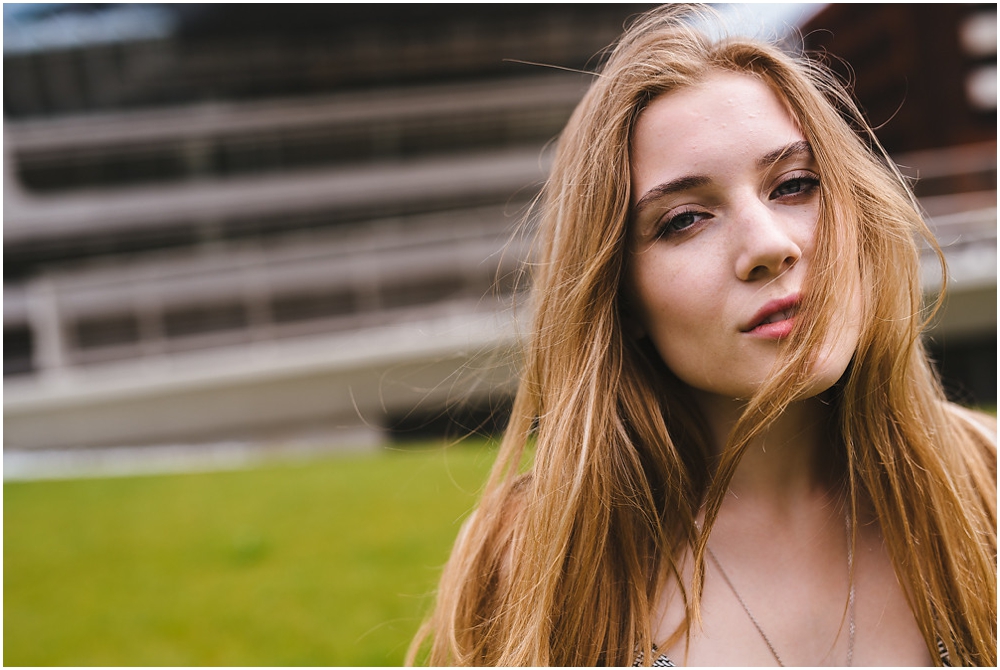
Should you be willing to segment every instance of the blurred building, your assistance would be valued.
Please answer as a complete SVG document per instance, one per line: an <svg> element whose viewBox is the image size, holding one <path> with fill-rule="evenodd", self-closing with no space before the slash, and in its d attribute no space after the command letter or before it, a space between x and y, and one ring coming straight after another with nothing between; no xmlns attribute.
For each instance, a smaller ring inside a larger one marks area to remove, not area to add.
<svg viewBox="0 0 1000 670"><path fill-rule="evenodd" d="M184 443L227 439L280 440L341 432L353 440L374 440L387 431L410 436L454 422L470 429L504 411L515 389L514 375L519 296L513 277L529 241L513 232L547 172L547 143L559 132L589 81L572 69L588 69L640 6L618 5L70 5L4 6L4 449ZM858 91L898 161L920 180L917 189L952 262L951 299L934 337L936 349L959 386L983 401L995 400L996 280L996 14L990 48L977 6L829 6L803 29L811 46L824 46L855 64ZM971 82L993 64L993 93ZM957 83L959 102L945 107L940 87ZM905 113L881 115L880 105L901 106ZM902 96L887 83L901 78L908 87ZM931 42L919 26L939 32ZM927 96L913 95L918 79ZM993 364L980 365L988 347Z"/></svg>
<svg viewBox="0 0 1000 670"><path fill-rule="evenodd" d="M501 6L459 5L317 5L35 6L5 16L4 91L4 403L6 448L126 445L238 439L293 439L306 432L364 443L388 430L411 436L455 422L472 429L508 405L514 388L515 303L513 273L525 253L525 239L512 233L546 174L546 143L559 132L589 81L587 75L509 60L583 68L617 36L635 6Z"/></svg>
<svg viewBox="0 0 1000 670"><path fill-rule="evenodd" d="M948 261L949 275L945 306L927 339L950 394L959 402L995 404L997 387L996 309L997 305L996 207L997 105L997 8L995 4L831 4L800 28L808 49L830 55L830 63L852 86L881 142L906 175L915 179L915 190ZM933 293L941 283L935 261L928 249L926 260L925 286Z"/></svg>

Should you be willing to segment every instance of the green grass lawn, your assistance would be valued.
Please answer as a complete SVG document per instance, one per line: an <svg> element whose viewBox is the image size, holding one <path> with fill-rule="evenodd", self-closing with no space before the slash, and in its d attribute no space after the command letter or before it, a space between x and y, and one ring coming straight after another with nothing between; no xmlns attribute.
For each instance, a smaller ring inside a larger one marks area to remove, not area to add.
<svg viewBox="0 0 1000 670"><path fill-rule="evenodd" d="M430 602L429 597L461 522L473 505L496 451L480 444L400 450L234 472L4 484L4 665L398 665Z"/></svg>

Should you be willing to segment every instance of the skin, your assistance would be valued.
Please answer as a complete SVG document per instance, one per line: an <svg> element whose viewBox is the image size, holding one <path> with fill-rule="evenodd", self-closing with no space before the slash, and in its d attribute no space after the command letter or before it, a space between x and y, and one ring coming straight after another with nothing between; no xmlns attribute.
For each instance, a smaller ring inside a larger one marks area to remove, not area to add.
<svg viewBox="0 0 1000 670"><path fill-rule="evenodd" d="M633 248L629 278L638 320L667 365L685 384L705 392L729 398L748 398L768 374L777 357L783 330L777 324L744 332L759 312L775 301L791 300L802 294L820 206L819 174L807 142L776 97L761 83L740 75L719 75L717 85L707 84L654 101L638 119L632 155L633 217ZM846 307L850 329L831 342L815 367L815 393L830 387L843 375L857 345L859 312L856 296Z"/></svg>
<svg viewBox="0 0 1000 670"><path fill-rule="evenodd" d="M721 448L745 401L771 372L796 317L784 308L802 299L819 212L821 176L800 128L774 93L764 83L745 75L718 72L698 84L654 99L638 118L632 142L632 227L626 288L635 337L648 337L670 370L690 388L710 424L717 448ZM849 589L845 505L839 489L826 477L823 462L827 406L816 397L843 376L857 345L861 310L858 286L845 287L839 330L830 334L814 358L810 390L745 452L708 544L786 665L844 665L848 648L846 606ZM931 659L896 578L876 522L860 518L854 565L856 635L852 659L855 665L928 665ZM693 626L689 648L682 641L663 650L675 663L691 665L774 665L776 661L715 564L709 560L702 603L702 626ZM674 583L666 579L657 600L654 639L667 640L686 616ZM681 555L686 580L690 581L691 555Z"/></svg>

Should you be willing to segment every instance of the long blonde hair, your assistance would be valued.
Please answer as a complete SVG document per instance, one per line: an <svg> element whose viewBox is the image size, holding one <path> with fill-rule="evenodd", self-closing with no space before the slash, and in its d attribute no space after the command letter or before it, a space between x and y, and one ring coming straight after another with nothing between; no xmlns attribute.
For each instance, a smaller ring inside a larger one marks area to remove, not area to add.
<svg viewBox="0 0 1000 670"><path fill-rule="evenodd" d="M477 510L464 525L441 580L435 608L411 647L411 663L423 649L431 665L630 665L639 650L651 658L651 607L663 575L677 583L687 607L687 622L672 639L684 635L698 614L706 542L731 477L747 444L795 400L809 382L810 356L835 322L839 290L860 269L865 314L859 345L845 377L831 391L837 448L851 507L876 513L896 571L930 651L943 640L954 664L996 665L996 447L994 442L946 401L919 338L928 318L920 288L917 237L935 245L910 191L843 87L821 66L750 39L711 40L690 26L685 8L667 7L639 16L618 43L561 135L554 166L541 198L537 255L532 261L534 319L521 383L500 453ZM813 149L822 179L822 208L801 318L777 370L750 400L718 460L709 459L707 426L681 386L646 341L630 337L624 324L623 279L629 258L630 140L636 117L651 100L720 71L742 73L767 83L787 106ZM695 552L695 578L686 592L676 560L684 547ZM518 467L533 444L533 463L526 473ZM703 507L706 519L700 533L694 519Z"/></svg>

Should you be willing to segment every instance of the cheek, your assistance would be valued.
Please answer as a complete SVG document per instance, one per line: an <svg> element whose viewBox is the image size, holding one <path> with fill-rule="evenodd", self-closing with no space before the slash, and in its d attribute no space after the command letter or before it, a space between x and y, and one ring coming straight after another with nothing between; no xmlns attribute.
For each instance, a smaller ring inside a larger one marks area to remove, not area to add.
<svg viewBox="0 0 1000 670"><path fill-rule="evenodd" d="M718 304L722 293L710 273L703 264L691 264L682 259L659 259L652 251L645 256L638 257L631 271L629 301L637 322L637 332L650 338L668 366L676 371L677 358L690 357L703 347L706 334L714 331L709 324L713 314L719 314L722 306Z"/></svg>
<svg viewBox="0 0 1000 670"><path fill-rule="evenodd" d="M817 378L821 384L827 384L831 386L839 380L855 355L859 345L863 323L863 301L859 276L853 286L845 292L849 296L841 312L818 355L814 365Z"/></svg>

